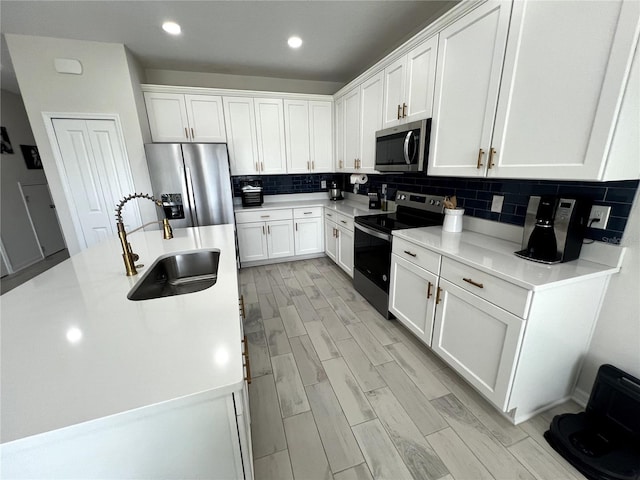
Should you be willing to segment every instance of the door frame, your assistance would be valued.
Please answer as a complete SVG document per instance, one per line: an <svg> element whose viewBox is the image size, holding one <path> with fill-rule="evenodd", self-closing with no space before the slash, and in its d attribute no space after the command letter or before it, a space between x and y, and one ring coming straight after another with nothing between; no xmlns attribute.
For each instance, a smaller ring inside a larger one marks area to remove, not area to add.
<svg viewBox="0 0 640 480"><path fill-rule="evenodd" d="M79 215L75 204L66 172L62 154L60 150L53 123L54 119L85 120L109 120L113 121L123 157L127 159L127 164L129 167L125 173L130 184L135 188L135 183L131 171L128 154L119 114L97 113L59 112L42 112L43 123L48 137L60 181L65 197L77 241L82 250L87 248L86 242L84 236ZM140 212L136 209L137 220L142 224ZM64 237L64 229L61 229ZM65 238L65 243L68 243Z"/></svg>
<svg viewBox="0 0 640 480"><path fill-rule="evenodd" d="M24 205L32 232L36 240L37 245L42 259L46 258L45 257L40 240L39 238L27 203L23 189L23 183L19 181L17 183L23 205ZM44 185L48 187L46 183Z"/></svg>

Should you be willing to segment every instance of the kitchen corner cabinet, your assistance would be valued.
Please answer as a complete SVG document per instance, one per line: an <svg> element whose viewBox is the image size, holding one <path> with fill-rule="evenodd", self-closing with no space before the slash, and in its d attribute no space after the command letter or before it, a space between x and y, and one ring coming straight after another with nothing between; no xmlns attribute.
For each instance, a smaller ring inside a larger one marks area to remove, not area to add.
<svg viewBox="0 0 640 480"><path fill-rule="evenodd" d="M286 147L287 169L288 174L303 173L320 173L333 171L332 111L332 103L321 101L293 100L284 99L284 109L286 136Z"/></svg>
<svg viewBox="0 0 640 480"><path fill-rule="evenodd" d="M253 262L294 256L294 229L291 209L282 209L280 210L266 210L242 212L236 212L236 218L239 254L241 262Z"/></svg>
<svg viewBox="0 0 640 480"><path fill-rule="evenodd" d="M325 253L341 268L350 276L353 277L354 252L354 229L353 218L348 217L333 210L329 211L325 209L325 222L324 226L325 242Z"/></svg>
<svg viewBox="0 0 640 480"><path fill-rule="evenodd" d="M182 143L195 142L226 143L227 139L222 104L221 96L145 92L144 95L152 138L153 142L178 142Z"/></svg>
<svg viewBox="0 0 640 480"><path fill-rule="evenodd" d="M227 123L228 143L231 171L232 175L273 174L286 174L286 159L284 135L284 115L282 99L235 97L223 97L224 114Z"/></svg>
<svg viewBox="0 0 640 480"><path fill-rule="evenodd" d="M385 68L384 77L383 128L388 128L404 123L431 117L433 110L433 100L436 71L436 61L438 41L439 36L435 35L406 54Z"/></svg>
<svg viewBox="0 0 640 480"><path fill-rule="evenodd" d="M294 220L294 235L295 255L304 255L320 253L324 252L324 231L323 224L322 207L311 207L307 208L297 208L293 210Z"/></svg>
<svg viewBox="0 0 640 480"><path fill-rule="evenodd" d="M637 112L640 107L637 91L637 30L640 24L640 3L632 0L581 2L543 2L524 0L511 3L489 1L440 31L430 155L428 171L431 175L516 178L588 180L616 180L639 178L638 165L628 160L640 156L637 138ZM635 124L628 112L636 110Z"/></svg>

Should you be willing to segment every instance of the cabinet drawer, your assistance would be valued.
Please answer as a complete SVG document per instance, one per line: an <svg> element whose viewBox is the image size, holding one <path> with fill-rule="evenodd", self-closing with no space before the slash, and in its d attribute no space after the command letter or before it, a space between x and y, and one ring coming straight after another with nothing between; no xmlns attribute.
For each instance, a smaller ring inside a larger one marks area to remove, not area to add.
<svg viewBox="0 0 640 480"><path fill-rule="evenodd" d="M354 219L344 215L338 213L335 221L337 225L342 227L350 231L354 230Z"/></svg>
<svg viewBox="0 0 640 480"><path fill-rule="evenodd" d="M416 265L437 275L440 269L440 262L441 256L437 253L431 251L400 238L393 237L392 248L392 252L402 258Z"/></svg>
<svg viewBox="0 0 640 480"><path fill-rule="evenodd" d="M300 219L305 218L318 217L322 216L322 207L306 207L302 208L297 208L293 209L293 213L294 219Z"/></svg>
<svg viewBox="0 0 640 480"><path fill-rule="evenodd" d="M446 257L442 259L441 277L462 288L522 318L526 318L532 292L516 285Z"/></svg>
<svg viewBox="0 0 640 480"><path fill-rule="evenodd" d="M281 209L277 210L267 210L240 212L236 212L236 223L263 222L277 220L287 220L292 219L292 209Z"/></svg>

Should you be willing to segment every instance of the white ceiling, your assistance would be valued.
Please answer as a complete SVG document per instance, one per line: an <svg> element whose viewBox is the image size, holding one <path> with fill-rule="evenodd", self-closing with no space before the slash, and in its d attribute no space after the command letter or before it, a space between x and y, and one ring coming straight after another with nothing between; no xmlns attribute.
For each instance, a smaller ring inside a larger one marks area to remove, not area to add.
<svg viewBox="0 0 640 480"><path fill-rule="evenodd" d="M216 1L139 1L125 1L79 0L74 1L0 0L0 32L126 44L145 69L178 70L346 83L394 49L456 4L460 0L446 1L427 0L417 1L385 0L331 1L309 0L287 1L250 1L238 0ZM1 55L2 69L0 81L2 88L17 91L17 85L3 35ZM159 26L166 20L174 20L182 26L182 34L178 37L168 36ZM286 43L287 37L298 34L304 42L300 50L291 50Z"/></svg>

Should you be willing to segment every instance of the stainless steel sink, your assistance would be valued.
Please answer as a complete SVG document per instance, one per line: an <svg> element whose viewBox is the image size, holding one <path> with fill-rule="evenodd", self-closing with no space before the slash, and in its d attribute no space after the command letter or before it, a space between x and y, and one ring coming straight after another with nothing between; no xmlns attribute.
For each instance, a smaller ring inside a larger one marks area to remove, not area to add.
<svg viewBox="0 0 640 480"><path fill-rule="evenodd" d="M150 266L148 270L136 284L126 297L131 300L144 300L190 293L201 291L213 286L217 280L217 276L220 251L216 249L202 250L165 255L160 257Z"/></svg>

